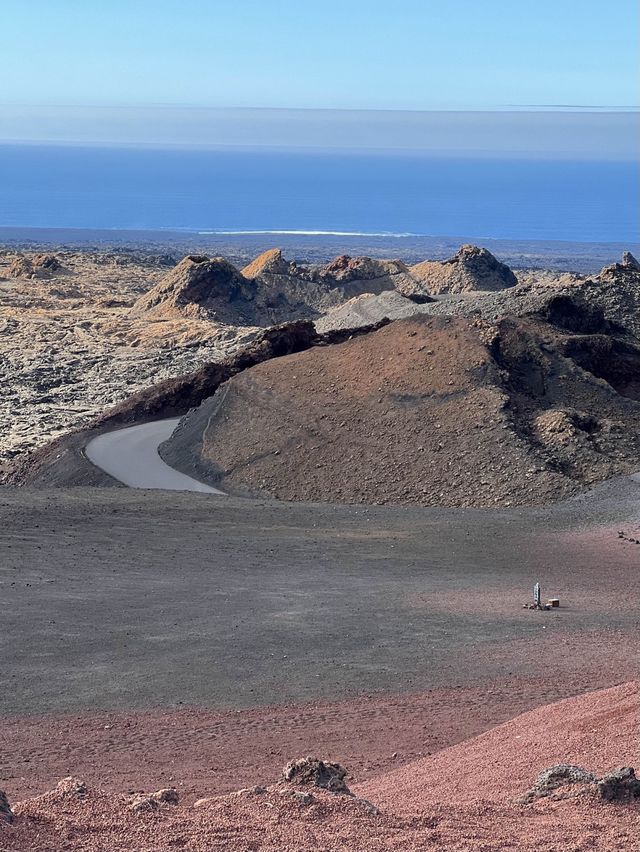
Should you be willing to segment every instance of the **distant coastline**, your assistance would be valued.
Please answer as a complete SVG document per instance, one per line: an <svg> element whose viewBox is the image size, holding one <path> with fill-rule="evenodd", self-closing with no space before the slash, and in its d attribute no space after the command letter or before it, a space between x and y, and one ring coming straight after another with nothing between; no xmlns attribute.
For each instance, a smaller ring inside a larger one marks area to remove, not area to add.
<svg viewBox="0 0 640 852"><path fill-rule="evenodd" d="M475 243L486 247L500 259L515 268L538 268L591 274L619 259L625 249L640 255L640 242L587 242L548 240L497 240L472 234L445 236L386 235L375 236L262 232L228 234L169 230L0 227L0 247L12 249L54 249L166 253L179 257L191 253L223 255L234 261L247 261L269 248L280 246L289 257L308 262L324 262L342 253L402 259L409 263L428 258L443 259L452 255L462 243Z"/></svg>

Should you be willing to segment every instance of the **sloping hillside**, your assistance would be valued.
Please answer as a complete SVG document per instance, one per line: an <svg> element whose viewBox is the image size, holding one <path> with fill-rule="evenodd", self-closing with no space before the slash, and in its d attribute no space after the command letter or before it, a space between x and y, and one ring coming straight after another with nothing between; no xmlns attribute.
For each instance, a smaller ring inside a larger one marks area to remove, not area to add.
<svg viewBox="0 0 640 852"><path fill-rule="evenodd" d="M171 465L182 467L195 451L212 476L224 478L225 487L293 500L481 506L541 503L571 494L593 482L637 469L640 456L640 406L636 377L640 369L640 349L629 339L613 334L608 323L582 303L557 304L551 317L506 318L492 325L461 318L416 316L394 322L379 330L338 345L322 347L264 363L233 378L197 411L190 414L162 452Z"/></svg>

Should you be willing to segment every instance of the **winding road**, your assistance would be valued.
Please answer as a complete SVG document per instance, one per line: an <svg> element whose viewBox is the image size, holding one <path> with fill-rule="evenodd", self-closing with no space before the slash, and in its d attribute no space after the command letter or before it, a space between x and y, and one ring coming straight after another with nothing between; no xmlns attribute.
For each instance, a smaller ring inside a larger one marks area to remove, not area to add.
<svg viewBox="0 0 640 852"><path fill-rule="evenodd" d="M133 426L105 433L93 439L86 445L85 453L90 462L122 483L132 488L192 491L224 495L224 492L205 484L174 469L165 463L158 454L158 446L169 438L179 422L179 418L171 418Z"/></svg>

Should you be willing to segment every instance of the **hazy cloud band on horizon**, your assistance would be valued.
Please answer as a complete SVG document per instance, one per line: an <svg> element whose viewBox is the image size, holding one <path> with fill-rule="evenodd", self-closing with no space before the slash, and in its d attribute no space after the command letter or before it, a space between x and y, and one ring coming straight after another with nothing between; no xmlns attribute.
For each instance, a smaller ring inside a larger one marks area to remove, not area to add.
<svg viewBox="0 0 640 852"><path fill-rule="evenodd" d="M638 159L637 142L640 127L640 113L631 111L516 110L492 111L442 111L420 112L398 111L266 109L217 109L171 106L119 107L82 107L72 106L44 107L9 105L0 110L0 142L184 146L239 148L257 147L353 151L379 150L417 152L436 155L631 160Z"/></svg>

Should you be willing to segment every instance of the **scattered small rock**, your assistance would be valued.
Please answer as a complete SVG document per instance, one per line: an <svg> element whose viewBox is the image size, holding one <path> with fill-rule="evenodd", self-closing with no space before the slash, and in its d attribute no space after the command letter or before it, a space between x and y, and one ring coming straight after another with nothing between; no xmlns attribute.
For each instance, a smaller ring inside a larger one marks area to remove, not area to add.
<svg viewBox="0 0 640 852"><path fill-rule="evenodd" d="M56 786L55 791L58 795L69 797L83 797L87 795L88 789L85 781L69 776L60 781Z"/></svg>
<svg viewBox="0 0 640 852"><path fill-rule="evenodd" d="M638 798L640 798L640 779L636 778L634 769L630 767L622 767L611 771L597 781L598 794L606 801L623 801Z"/></svg>
<svg viewBox="0 0 640 852"><path fill-rule="evenodd" d="M152 796L137 796L130 804L130 810L136 813L150 812L158 810L161 804Z"/></svg>
<svg viewBox="0 0 640 852"><path fill-rule="evenodd" d="M173 788L164 788L147 795L137 795L131 802L129 808L134 812L151 812L159 809L162 804L175 805L179 804L179 797L177 791Z"/></svg>
<svg viewBox="0 0 640 852"><path fill-rule="evenodd" d="M328 762L312 757L307 757L291 761L283 769L282 775L286 781L297 784L313 786L327 790L331 792L352 795L344 780L348 772L340 764Z"/></svg>
<svg viewBox="0 0 640 852"><path fill-rule="evenodd" d="M263 786L259 785L255 785L247 788L242 788L238 790L231 794L232 795L240 796L261 795L267 793L267 788Z"/></svg>
<svg viewBox="0 0 640 852"><path fill-rule="evenodd" d="M152 797L161 803L176 805L179 803L179 796L177 792L174 788L163 788L152 794Z"/></svg>
<svg viewBox="0 0 640 852"><path fill-rule="evenodd" d="M315 802L315 797L310 793L298 790L282 790L279 795L290 797L294 799L300 804L307 806Z"/></svg>

